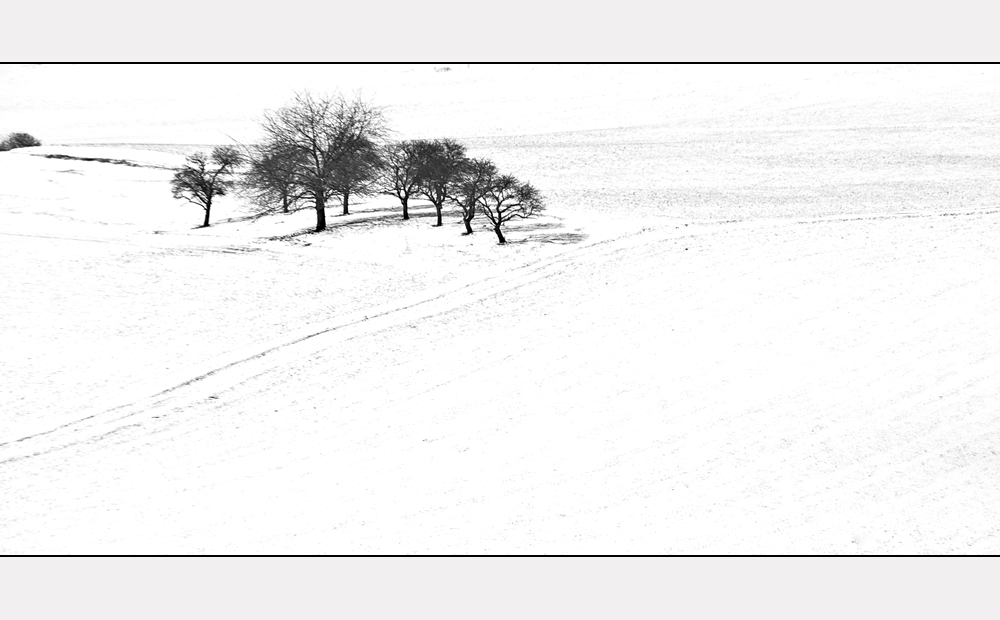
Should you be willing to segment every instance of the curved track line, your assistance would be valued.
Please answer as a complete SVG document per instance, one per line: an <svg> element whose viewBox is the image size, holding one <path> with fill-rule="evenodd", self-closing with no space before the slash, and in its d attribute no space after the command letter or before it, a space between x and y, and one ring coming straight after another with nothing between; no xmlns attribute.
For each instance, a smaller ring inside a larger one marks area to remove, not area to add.
<svg viewBox="0 0 1000 620"><path fill-rule="evenodd" d="M224 373L228 379L221 385L208 385L214 391L222 390L264 373L279 365L277 360L253 369L253 363L280 353L298 358L328 348L334 344L446 312L452 309L493 297L548 277L553 271L583 254L608 254L658 241L714 234L725 230L727 226L759 228L780 225L963 215L984 215L1000 213L1000 209L987 211L883 214L872 216L848 215L808 219L740 220L721 222L696 222L693 227L678 228L674 223L646 226L636 231L629 231L612 238L593 241L542 259L524 264L509 271L418 294L398 302L351 314L344 319L322 326L310 326L258 346L253 353L228 353L207 361L198 368L166 377L161 382L169 385L150 394L149 387L139 387L121 404L99 410L51 429L0 443L0 451L7 452L17 444L69 432L96 430L101 437L122 427L117 423L141 413L146 409L160 406L186 387L203 386ZM0 463L27 457L39 452L24 445L26 454L7 456ZM86 437L77 436L71 441L50 450L94 439L95 433L88 433ZM230 377L237 367L244 371ZM123 415L108 417L124 410Z"/></svg>
<svg viewBox="0 0 1000 620"><path fill-rule="evenodd" d="M276 360L262 368L247 368L254 362L283 353L297 358L327 348L337 342L384 330L400 324L427 318L467 304L489 298L545 278L582 253L608 253L657 240L643 238L654 232L663 232L662 228L646 227L638 231L625 233L615 238L594 241L520 266L510 271L461 283L408 298L399 302L356 313L327 326L311 326L259 346L254 353L221 356L207 362L198 369L175 373L164 381L168 386L151 394L148 386L137 388L121 404L99 410L54 428L0 443L0 451L8 453L1 463L24 458L40 452L30 446L47 437L53 439L64 433L96 429L102 436L115 431L107 426L120 427L117 423L136 415L148 408L159 406L177 392L201 384L237 368L245 368L237 377L227 377L227 385L237 384L278 365ZM94 439L95 433L87 433L59 446L43 452ZM20 456L9 452L18 444L23 444L24 452ZM301 351L303 343L310 343L310 351ZM672 229L666 236L672 238L677 236ZM316 338L335 335L343 337L320 339ZM124 413L108 419L117 412Z"/></svg>

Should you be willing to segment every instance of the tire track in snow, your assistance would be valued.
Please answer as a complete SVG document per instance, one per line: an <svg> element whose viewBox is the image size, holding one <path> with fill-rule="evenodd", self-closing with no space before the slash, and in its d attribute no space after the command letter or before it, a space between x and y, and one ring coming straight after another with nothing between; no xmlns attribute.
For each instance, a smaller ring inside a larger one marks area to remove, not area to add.
<svg viewBox="0 0 1000 620"><path fill-rule="evenodd" d="M206 399L212 394L246 382L286 363L324 350L335 344L411 322L428 318L468 304L482 301L551 276L580 257L608 255L662 241L699 237L739 229L762 229L799 224L965 215L976 216L1000 213L1000 210L984 211L976 210L966 212L902 213L871 216L858 214L804 219L796 218L778 218L766 220L743 220L657 223L577 246L549 257L530 262L499 274L468 280L416 294L399 301L352 314L326 325L305 327L248 350L224 353L197 366L160 378L159 389L147 384L132 389L122 404L106 407L67 423L0 444L1 464L119 432L126 419L183 399L188 402ZM53 441L65 433L77 433L90 430L59 446L30 448L45 437ZM13 450L22 443L23 451Z"/></svg>
<svg viewBox="0 0 1000 620"><path fill-rule="evenodd" d="M583 255L604 255L662 240L698 235L685 229L676 235L674 226L646 226L637 231L629 231L614 237L591 242L498 274L450 285L412 296L398 302L355 313L327 325L307 327L255 347L253 351L230 352L189 369L161 378L157 383L168 386L159 389L146 385L132 389L122 404L106 407L59 426L0 443L1 464L106 436L121 429L125 420L183 398L189 402L203 399L214 393L242 383L295 359L314 354L335 344L417 320L422 320L470 303L475 303L551 276ZM55 445L39 445L40 441L55 442L69 432L73 438Z"/></svg>

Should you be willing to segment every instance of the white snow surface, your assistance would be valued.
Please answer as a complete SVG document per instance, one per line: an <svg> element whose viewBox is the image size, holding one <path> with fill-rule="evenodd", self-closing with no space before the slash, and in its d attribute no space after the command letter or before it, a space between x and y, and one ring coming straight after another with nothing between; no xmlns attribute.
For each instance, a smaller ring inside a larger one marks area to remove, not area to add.
<svg viewBox="0 0 1000 620"><path fill-rule="evenodd" d="M1000 205L1000 68L989 66L705 66L402 67L6 66L0 71L1 131L29 131L47 144L0 155L0 552L94 554L313 553L997 553L1000 549ZM485 228L465 237L454 213L438 229L425 202L404 223L392 198L368 198L343 217L331 206L328 232L311 234L312 210L255 218L237 195L220 200L206 229L199 209L171 199L168 180L186 152L252 136L253 118L297 88L317 88L329 81L383 100L402 137L452 135L542 189L551 206L545 217L512 224L504 247Z"/></svg>

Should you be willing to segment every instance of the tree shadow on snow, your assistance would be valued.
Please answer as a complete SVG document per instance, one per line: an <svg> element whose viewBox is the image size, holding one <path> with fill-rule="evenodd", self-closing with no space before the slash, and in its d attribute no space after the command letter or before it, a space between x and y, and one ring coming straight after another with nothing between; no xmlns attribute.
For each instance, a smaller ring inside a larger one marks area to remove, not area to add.
<svg viewBox="0 0 1000 620"><path fill-rule="evenodd" d="M525 221L509 228L509 233L505 233L508 244L521 243L551 243L566 245L580 243L588 239L590 235L579 230L568 231L562 222L542 221Z"/></svg>
<svg viewBox="0 0 1000 620"><path fill-rule="evenodd" d="M403 220L401 208L391 211L382 210L376 211L358 211L345 216L339 214L327 213L327 229L317 233L314 227L303 228L288 234L268 237L265 239L273 241L289 241L305 235L334 233L341 230L368 230L391 226L432 226L436 219L436 212L431 208L426 210L419 207L415 209L411 207L408 220ZM442 228L448 227L458 215L458 210L442 210L444 220Z"/></svg>
<svg viewBox="0 0 1000 620"><path fill-rule="evenodd" d="M415 210L410 208L408 221L403 219L401 209L389 212L385 211L371 212L370 214L363 212L352 214L360 217L352 219L335 220L331 221L328 215L328 230L347 229L367 229L398 225L405 226L417 223L421 225L429 225L436 222L436 213L433 209L425 210ZM444 209L442 213L443 227L450 226L459 215L459 210Z"/></svg>
<svg viewBox="0 0 1000 620"><path fill-rule="evenodd" d="M548 230L564 228L563 224L559 222L536 222L526 221L528 222L521 223L516 226L516 231L525 231Z"/></svg>
<svg viewBox="0 0 1000 620"><path fill-rule="evenodd" d="M553 243L563 245L567 245L580 243L589 238L589 234L578 232L559 232L535 234L520 238L516 236L519 231L515 229L514 236L506 235L508 244L549 243Z"/></svg>

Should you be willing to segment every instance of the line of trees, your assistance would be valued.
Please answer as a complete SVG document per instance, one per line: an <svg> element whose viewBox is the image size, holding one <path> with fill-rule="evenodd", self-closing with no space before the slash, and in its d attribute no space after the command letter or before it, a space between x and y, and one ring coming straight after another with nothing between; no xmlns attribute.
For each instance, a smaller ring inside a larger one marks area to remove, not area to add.
<svg viewBox="0 0 1000 620"><path fill-rule="evenodd" d="M481 213L497 236L499 243L506 243L502 228L513 219L533 217L544 210L544 201L536 188L508 174L501 174L494 163L488 159L468 157L465 146L453 139L392 141L383 111L359 97L350 100L340 96L321 97L301 92L287 106L265 113L261 126L263 139L238 154L231 149L217 156L219 148L209 157L202 153L194 154L174 178L174 196L199 204L206 212L207 227L212 197L222 195L233 187L235 167L246 166L238 187L260 214L294 211L301 208L315 208L317 233L326 229L326 207L332 201L339 201L344 215L349 214L350 198L380 194L393 196L401 202L403 220L410 220L410 200L425 199L435 208L437 226L441 226L444 205L457 205L467 234L472 234L474 217Z"/></svg>
<svg viewBox="0 0 1000 620"><path fill-rule="evenodd" d="M396 196L403 206L403 219L409 219L407 207L409 197L418 196L431 202L436 212L436 226L442 226L442 211L445 204L453 204L459 208L466 235L473 234L472 223L477 214L482 213L496 235L500 244L506 243L502 228L513 219L534 217L545 209L544 201L539 191L532 185L508 174L501 174L494 162L485 158L469 158L463 145L452 139L414 140L389 144L385 149L388 165L384 165L378 189L381 193Z"/></svg>

